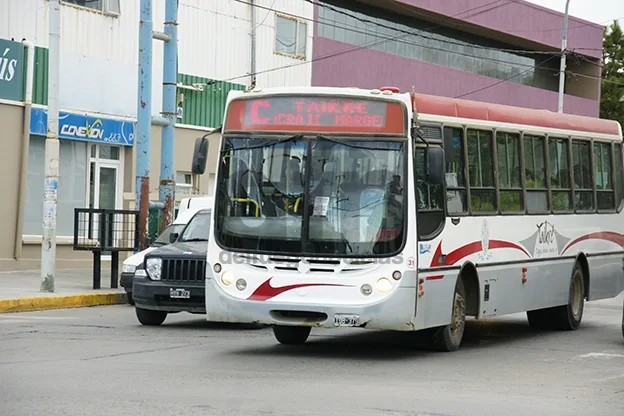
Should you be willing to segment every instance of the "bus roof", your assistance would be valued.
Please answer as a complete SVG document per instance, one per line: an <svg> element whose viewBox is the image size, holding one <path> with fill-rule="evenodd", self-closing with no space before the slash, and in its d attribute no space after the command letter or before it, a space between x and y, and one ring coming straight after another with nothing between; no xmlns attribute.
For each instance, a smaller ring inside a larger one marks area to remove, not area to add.
<svg viewBox="0 0 624 416"><path fill-rule="evenodd" d="M520 126L532 126L563 131L574 131L608 135L622 139L622 128L617 121L584 116L553 112L549 110L532 109L499 104L416 93L415 98L418 114L513 124ZM228 93L228 101L245 96L262 95L303 94L313 94L330 95L334 94L360 96L382 96L389 99L393 99L407 103L411 101L408 93L388 94L380 94L379 89L366 89L343 87L276 87L259 89L247 92L233 90Z"/></svg>
<svg viewBox="0 0 624 416"><path fill-rule="evenodd" d="M506 123L555 129L613 135L622 138L622 133L621 127L617 121L555 112L544 110L532 109L468 100L422 94L416 94L416 108L420 114L425 114Z"/></svg>

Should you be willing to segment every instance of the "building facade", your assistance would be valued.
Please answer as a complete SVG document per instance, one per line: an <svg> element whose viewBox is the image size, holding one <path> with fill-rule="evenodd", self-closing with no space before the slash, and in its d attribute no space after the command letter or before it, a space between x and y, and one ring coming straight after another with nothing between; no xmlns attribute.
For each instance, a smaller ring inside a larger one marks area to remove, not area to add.
<svg viewBox="0 0 624 416"><path fill-rule="evenodd" d="M221 125L227 92L255 86L346 86L372 88L390 85L429 94L457 97L556 111L562 14L519 0L468 0L460 2L442 2L431 0L218 0L179 0L178 29L178 117L175 132L176 201L190 194L212 194L216 160L216 144L211 146L207 173L198 178L189 172L194 139ZM73 215L75 207L135 208L137 83L139 0L70 0L62 2L60 104L59 134L61 146L57 223L57 267L89 266L91 254L72 251ZM6 238L0 240L0 270L33 269L40 267L48 80L48 0L6 1L7 9L0 13L0 120L5 151L0 154L4 182L1 231ZM570 17L568 47L576 54L568 59L564 112L595 116L599 115L601 26ZM157 117L162 108L163 44L153 41L152 113ZM160 167L160 127L151 127L150 199L157 202ZM163 31L165 0L153 0L154 30ZM28 65L33 64L32 108L26 113L26 75ZM34 43L34 59L29 63L22 39Z"/></svg>
<svg viewBox="0 0 624 416"><path fill-rule="evenodd" d="M564 14L523 1L491 0L438 1L434 0L318 0L314 12L315 21L312 84L328 86L350 85L363 88L373 88L388 84L399 87L403 91L415 90L422 93L555 111L558 107L559 65ZM567 49L574 52L567 60L564 105L564 112L598 117L599 106L603 26L569 16Z"/></svg>
<svg viewBox="0 0 624 416"><path fill-rule="evenodd" d="M73 251L74 209L80 207L135 209L136 158L135 147L138 80L138 59L139 1L115 0L72 0L61 2L61 51L59 135L60 141L60 170L57 219L57 267L89 267L91 253ZM255 80L249 74L258 72L254 83L266 86L311 85L311 66L302 64L311 59L313 27L313 4L288 0L255 1L256 7L237 1L180 0L178 19L178 115L175 132L176 201L191 194L211 195L217 154L216 143L211 148L207 172L200 177L191 174L191 159L194 141L222 123L225 101L229 90L243 90ZM0 270L35 269L40 267L43 209L45 138L47 128L48 14L49 0L5 1L0 16L0 55L7 64L0 86L0 121L5 149L0 158L4 178L3 195L6 202L0 210L3 218L0 229L5 237L0 242ZM157 117L162 108L163 42L153 41L152 113ZM150 199L158 202L161 127L151 128ZM23 38L35 45L32 105L29 123L25 111L27 52L22 43ZM153 0L154 31L163 31L165 0ZM295 23L296 47L290 47L291 21ZM283 12L278 15L259 8L272 5ZM256 54L251 54L252 34L256 45ZM303 18L294 21L291 14ZM276 31L282 35L276 43Z"/></svg>

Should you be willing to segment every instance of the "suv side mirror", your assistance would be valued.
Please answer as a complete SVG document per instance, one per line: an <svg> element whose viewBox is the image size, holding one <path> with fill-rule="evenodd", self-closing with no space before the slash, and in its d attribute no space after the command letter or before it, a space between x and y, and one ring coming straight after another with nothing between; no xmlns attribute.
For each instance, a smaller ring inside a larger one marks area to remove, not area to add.
<svg viewBox="0 0 624 416"><path fill-rule="evenodd" d="M444 150L439 147L431 146L427 148L427 155L426 159L427 167L426 173L427 177L427 182L434 185L438 185L442 184L445 178L445 171Z"/></svg>
<svg viewBox="0 0 624 416"><path fill-rule="evenodd" d="M205 171L207 160L209 144L207 137L196 138L194 149L192 164L192 174L203 174Z"/></svg>
<svg viewBox="0 0 624 416"><path fill-rule="evenodd" d="M179 233L172 233L169 235L169 239L170 243L174 243L178 238L179 237Z"/></svg>

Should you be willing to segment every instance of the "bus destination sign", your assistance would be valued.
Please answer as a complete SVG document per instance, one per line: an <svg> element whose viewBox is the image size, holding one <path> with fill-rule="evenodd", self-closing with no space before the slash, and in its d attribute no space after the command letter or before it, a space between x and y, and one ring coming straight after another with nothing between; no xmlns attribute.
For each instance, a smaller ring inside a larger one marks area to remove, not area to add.
<svg viewBox="0 0 624 416"><path fill-rule="evenodd" d="M399 103L376 100L356 99L328 97L288 96L284 97L266 97L233 101L229 108L226 123L226 130L235 131L324 132L382 134L404 134L406 125L403 106Z"/></svg>

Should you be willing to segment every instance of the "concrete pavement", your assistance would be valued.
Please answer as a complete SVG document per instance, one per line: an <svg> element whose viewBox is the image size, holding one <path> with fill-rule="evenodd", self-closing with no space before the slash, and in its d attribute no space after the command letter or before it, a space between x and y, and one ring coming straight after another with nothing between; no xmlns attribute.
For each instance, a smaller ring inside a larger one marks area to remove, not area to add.
<svg viewBox="0 0 624 416"><path fill-rule="evenodd" d="M622 298L605 302L588 303L580 330L568 332L531 330L524 314L468 324L464 345L455 353L431 353L412 346L413 335L350 329L325 330L313 329L309 342L299 348L277 345L270 330L207 323L203 317L187 314L170 315L161 327L141 327L130 305L0 315L0 397L0 414L15 416L42 414L53 416L104 416L127 414L138 416L180 415L207 416L334 416L573 416L584 415L621 416L624 408L624 340L620 332Z"/></svg>
<svg viewBox="0 0 624 416"><path fill-rule="evenodd" d="M55 293L40 292L40 270L6 272L0 272L0 313L30 311L51 309L81 307L127 303L125 291L121 287L114 289L110 289L110 269L102 267L101 276L101 289L93 290L93 269L57 269L55 277Z"/></svg>

